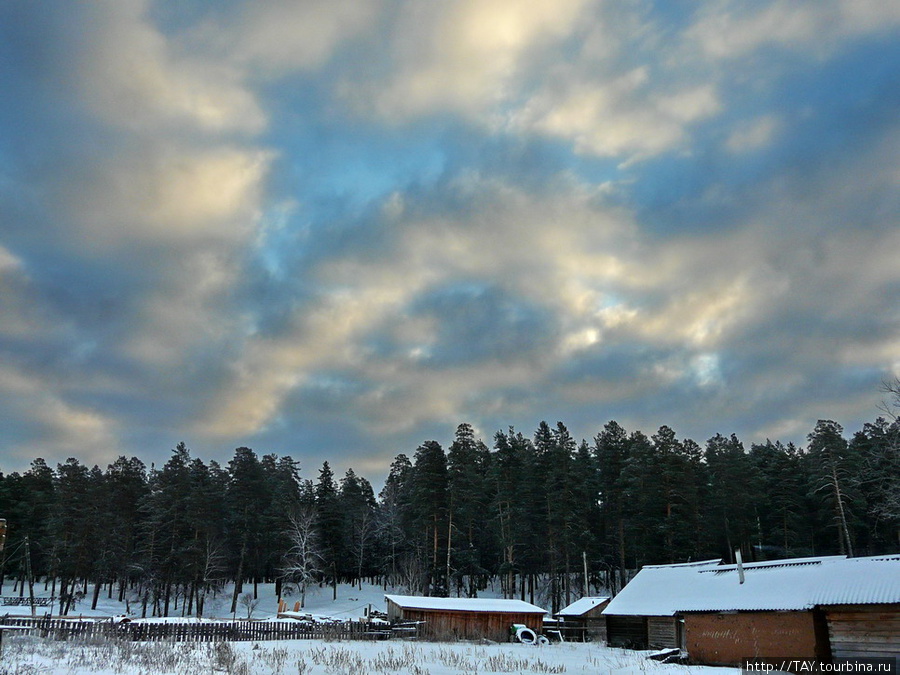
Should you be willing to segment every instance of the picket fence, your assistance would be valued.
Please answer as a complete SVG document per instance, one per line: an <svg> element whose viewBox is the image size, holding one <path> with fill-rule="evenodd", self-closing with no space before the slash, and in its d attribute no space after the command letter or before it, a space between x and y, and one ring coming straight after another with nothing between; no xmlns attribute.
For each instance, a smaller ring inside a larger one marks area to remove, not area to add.
<svg viewBox="0 0 900 675"><path fill-rule="evenodd" d="M143 622L114 623L110 621L78 621L42 618L37 619L2 617L0 623L6 626L30 628L29 634L57 640L108 638L137 641L212 642L314 639L333 640L382 640L392 637L392 629L387 626L381 628L362 622L346 622L330 624L305 622L269 621L183 622Z"/></svg>

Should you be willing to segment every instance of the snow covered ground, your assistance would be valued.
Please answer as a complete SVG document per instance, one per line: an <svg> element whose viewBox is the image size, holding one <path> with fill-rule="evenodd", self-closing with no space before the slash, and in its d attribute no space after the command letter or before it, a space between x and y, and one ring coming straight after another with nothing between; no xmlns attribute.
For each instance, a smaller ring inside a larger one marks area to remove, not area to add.
<svg viewBox="0 0 900 675"><path fill-rule="evenodd" d="M99 642L92 644L51 641L9 633L4 639L0 675L114 675L172 674L218 672L234 675L380 675L444 675L506 673L562 673L677 675L734 675L739 669L667 665L648 660L645 653L573 643L532 646L512 644L445 643L392 641L380 642L314 640L201 644ZM364 584L362 589L345 585L338 587L338 598L334 601L331 587L314 587L308 594L304 611L321 618L358 619L368 606L381 611L385 610L384 594L403 591ZM124 614L125 606L107 598L103 593L96 611L91 611L89 598L80 602L72 615L99 618ZM273 585L259 585L259 603L252 618L273 618L278 610ZM207 616L230 619L231 590L207 600ZM0 606L0 615L29 615L29 607ZM140 615L140 606L131 602L132 615ZM292 595L285 598L291 610L297 597ZM237 618L246 617L246 608L239 608ZM176 611L170 621L182 615L181 604ZM11 584L6 585L3 595L11 595ZM48 608L38 608L38 616L45 614ZM498 597L489 591L482 597Z"/></svg>
<svg viewBox="0 0 900 675"><path fill-rule="evenodd" d="M642 653L573 643L537 647L518 644L432 643L424 642L344 642L298 641L227 643L110 643L86 644L45 641L27 637L7 638L4 645L0 672L4 675L28 675L40 673L59 675L142 675L148 673L157 675L210 672L222 672L234 675L367 675L371 674L446 675L502 673L595 674L699 675L736 674L738 669L667 665L647 660Z"/></svg>
<svg viewBox="0 0 900 675"><path fill-rule="evenodd" d="M358 619L364 615L364 610L370 605L381 612L385 610L384 593L400 593L402 589L389 587L386 591L379 585L363 584L361 590L357 587L341 583L338 587L337 599L333 600L333 589L329 586L313 586L307 590L305 607L302 611L313 615L347 619ZM69 617L107 617L128 614L134 619L141 617L141 604L133 599L127 603L118 603L115 592L110 600L105 587L99 597L96 611L90 609L93 587L89 587L88 596L77 602L75 608L69 612ZM229 585L215 596L209 595L206 600L204 614L208 618L232 619L231 606L233 586ZM258 589L258 604L251 615L253 619L273 618L277 615L278 603L274 584L259 584ZM4 614L30 616L30 609L27 605L13 606L0 604L0 617ZM169 614L171 618L184 616L184 606L179 598L177 607L173 599ZM300 596L295 592L283 597L291 610ZM44 584L35 584L35 597L47 597L50 593L44 590ZM3 589L2 597L13 597L13 584L7 581ZM239 604L236 614L237 619L247 618L247 609ZM50 607L37 607L37 616L43 616L49 611ZM253 591L253 584L245 584L242 594ZM53 615L57 616L59 609L58 604L53 607ZM489 591L484 597L498 597ZM152 611L148 607L148 620Z"/></svg>

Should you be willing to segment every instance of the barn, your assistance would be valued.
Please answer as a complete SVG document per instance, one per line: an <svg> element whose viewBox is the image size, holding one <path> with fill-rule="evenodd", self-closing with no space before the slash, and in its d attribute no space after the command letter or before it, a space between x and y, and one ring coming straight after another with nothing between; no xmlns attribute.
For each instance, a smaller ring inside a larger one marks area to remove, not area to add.
<svg viewBox="0 0 900 675"><path fill-rule="evenodd" d="M679 646L693 662L717 665L737 665L744 656L779 657L788 654L800 658L830 659L851 656L887 657L900 653L900 555L849 559L842 556L780 560L740 565L655 566L643 569L605 610L612 646L615 614L632 621L632 636L645 635L644 647ZM675 642L658 637L664 618L674 624Z"/></svg>
<svg viewBox="0 0 900 675"><path fill-rule="evenodd" d="M786 654L800 658L831 659L825 615L811 602L810 587L814 572L824 565L844 561L842 557L828 558L807 558L745 564L740 569L735 565L725 565L699 571L691 596L679 600L678 607L684 626L684 646L690 658L701 663L725 665L739 664L741 659L749 656L776 657Z"/></svg>
<svg viewBox="0 0 900 675"><path fill-rule="evenodd" d="M606 642L607 638L606 629L606 619L601 613L609 603L610 599L607 595L600 597L582 597L558 612L557 617L560 621L558 628L566 640Z"/></svg>
<svg viewBox="0 0 900 675"><path fill-rule="evenodd" d="M523 624L538 634L542 633L543 621L546 610L523 601L511 599L449 598L391 595L385 595L388 619L392 621L423 621L422 635L432 639L487 639L500 642L509 640L511 625Z"/></svg>
<svg viewBox="0 0 900 675"><path fill-rule="evenodd" d="M696 580L698 570L717 567L722 561L718 559L698 562L668 565L645 565L634 578L612 600L602 612L607 622L607 646L637 649L656 649L681 647L683 635L681 617L677 615L679 599L691 597Z"/></svg>

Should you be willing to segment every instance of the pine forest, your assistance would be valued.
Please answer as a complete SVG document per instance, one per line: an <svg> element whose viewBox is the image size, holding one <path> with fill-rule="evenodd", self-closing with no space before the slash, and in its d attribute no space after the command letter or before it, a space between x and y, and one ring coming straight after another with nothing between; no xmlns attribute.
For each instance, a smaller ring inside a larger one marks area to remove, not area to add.
<svg viewBox="0 0 900 675"><path fill-rule="evenodd" d="M616 592L641 565L718 558L731 561L738 549L745 561L824 554L869 555L900 551L900 423L891 416L874 420L848 437L838 423L822 419L809 434L806 448L772 441L747 447L735 436L715 435L702 446L664 425L650 435L609 422L589 441L575 441L563 423L541 423L531 437L512 428L495 434L490 445L477 438L470 424L460 424L449 448L431 440L394 459L376 496L370 481L351 470L337 478L328 464L303 468L295 459L238 447L226 466L194 457L182 442L163 466L148 468L138 457L120 457L104 470L72 458L54 468L37 458L24 473L0 474L0 515L9 525L0 574L0 594L27 594L26 583L46 585L66 614L76 602L95 605L101 593L127 603L134 615L203 614L204 600L234 581L234 599L265 581L303 597L308 587L368 581L414 594L476 596L490 584L495 593L541 603L552 612L585 593Z"/></svg>

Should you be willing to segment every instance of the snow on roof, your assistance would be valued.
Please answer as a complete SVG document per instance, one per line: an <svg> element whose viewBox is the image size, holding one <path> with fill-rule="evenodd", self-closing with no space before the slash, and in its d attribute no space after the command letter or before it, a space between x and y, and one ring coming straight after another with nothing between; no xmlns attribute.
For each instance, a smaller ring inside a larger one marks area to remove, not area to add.
<svg viewBox="0 0 900 675"><path fill-rule="evenodd" d="M580 616L609 600L608 596L602 597L583 597L577 600L558 612L559 616Z"/></svg>
<svg viewBox="0 0 900 675"><path fill-rule="evenodd" d="M716 558L703 561L658 565L646 565L641 568L644 569L673 569L690 568L714 566L719 566L722 562L721 558Z"/></svg>
<svg viewBox="0 0 900 675"><path fill-rule="evenodd" d="M735 565L704 566L692 569L664 567L643 568L602 613L610 615L670 616L678 612L717 611L805 610L820 605L900 603L900 555L848 559L838 556L752 563L744 566L745 581L742 585Z"/></svg>
<svg viewBox="0 0 900 675"><path fill-rule="evenodd" d="M699 570L717 567L722 560L711 560L696 564L684 565L666 565L644 566L634 578L612 600L602 613L607 615L672 616L678 611L679 604L691 597Z"/></svg>
<svg viewBox="0 0 900 675"><path fill-rule="evenodd" d="M403 608L412 609L447 611L489 612L496 613L535 613L546 614L546 610L521 600L488 598L453 598L389 595L384 595L385 599L394 603Z"/></svg>

